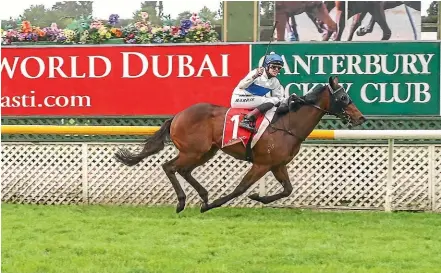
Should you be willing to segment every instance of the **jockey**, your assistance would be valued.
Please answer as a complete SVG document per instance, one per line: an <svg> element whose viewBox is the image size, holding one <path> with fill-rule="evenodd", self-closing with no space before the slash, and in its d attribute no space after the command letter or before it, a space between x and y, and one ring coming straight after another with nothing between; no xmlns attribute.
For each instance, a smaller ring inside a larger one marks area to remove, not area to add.
<svg viewBox="0 0 441 273"><path fill-rule="evenodd" d="M239 125L241 127L256 133L256 129L254 126L254 121L261 115L275 106L278 106L285 98L285 91L283 87L280 83L277 77L284 64L282 57L272 52L269 55L265 56L263 66L255 69L248 73L246 77L241 80L234 90L231 99L231 108L237 108L254 109L249 113L247 114Z"/></svg>

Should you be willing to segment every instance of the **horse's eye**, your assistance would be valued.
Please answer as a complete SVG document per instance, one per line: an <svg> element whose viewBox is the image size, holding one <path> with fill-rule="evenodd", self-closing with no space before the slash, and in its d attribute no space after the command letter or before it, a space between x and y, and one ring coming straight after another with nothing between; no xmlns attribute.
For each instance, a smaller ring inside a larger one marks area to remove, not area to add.
<svg viewBox="0 0 441 273"><path fill-rule="evenodd" d="M341 99L343 101L347 101L348 99L348 97L346 96L342 96Z"/></svg>

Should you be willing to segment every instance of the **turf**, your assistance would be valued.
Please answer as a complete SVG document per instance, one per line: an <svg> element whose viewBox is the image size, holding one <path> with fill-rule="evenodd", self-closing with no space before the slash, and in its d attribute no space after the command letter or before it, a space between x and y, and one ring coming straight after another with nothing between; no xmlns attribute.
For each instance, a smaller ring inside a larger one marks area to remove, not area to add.
<svg viewBox="0 0 441 273"><path fill-rule="evenodd" d="M41 273L63 272L76 273L102 272L123 273L170 272L232 272L351 272L440 272L441 250L441 215L428 213L343 212L325 212L305 210L261 208L256 209L224 208L215 209L201 215L197 209L188 208L178 216L172 207L74 206L43 206L2 204L2 273Z"/></svg>

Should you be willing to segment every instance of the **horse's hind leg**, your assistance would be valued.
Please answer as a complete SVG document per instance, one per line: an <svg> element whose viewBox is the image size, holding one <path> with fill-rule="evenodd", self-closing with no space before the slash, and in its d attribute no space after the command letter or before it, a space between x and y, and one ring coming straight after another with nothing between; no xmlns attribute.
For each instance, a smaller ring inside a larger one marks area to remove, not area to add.
<svg viewBox="0 0 441 273"><path fill-rule="evenodd" d="M246 192L246 190L256 182L268 172L271 166L261 165L255 165L255 163L248 172L243 178L239 185L229 194L214 201L210 204L203 204L201 208L201 212L207 211L213 208L219 207L232 199L237 197Z"/></svg>
<svg viewBox="0 0 441 273"><path fill-rule="evenodd" d="M178 203L176 210L177 214L178 213L184 209L185 205L186 196L175 174L177 170L176 168L176 164L180 159L180 154L178 154L175 158L163 164L162 167L167 176L171 182L174 189L177 195Z"/></svg>
<svg viewBox="0 0 441 273"><path fill-rule="evenodd" d="M265 196L260 196L256 193L249 196L248 197L253 200L261 202L265 204L275 201L282 198L288 197L292 192L293 188L290 181L286 165L280 165L275 167L271 170L277 180L281 183L283 187L283 191L279 193L273 195Z"/></svg>
<svg viewBox="0 0 441 273"><path fill-rule="evenodd" d="M218 150L218 148L214 146L213 146L211 150L205 154L204 154L200 160L196 162L192 165L188 167L181 168L177 170L180 175L196 190L201 198L205 204L208 203L208 192L191 174L194 169L204 164L208 161L215 155Z"/></svg>
<svg viewBox="0 0 441 273"><path fill-rule="evenodd" d="M378 4L378 8L373 8L371 15L373 16L371 17L376 19L375 20L379 25L383 32L383 36L381 40L389 40L392 34L391 30L388 25L386 20L384 8L384 4L385 3L381 2Z"/></svg>
<svg viewBox="0 0 441 273"><path fill-rule="evenodd" d="M208 202L208 193L204 187L191 176L191 172L198 166L202 165L212 157L217 152L217 148L215 149L213 148L204 154L196 153L191 153L179 152L178 156L166 163L162 166L167 176L171 182L174 189L177 195L178 200L178 204L176 210L177 213L181 212L185 207L186 196L176 176L176 171L190 184L194 187L205 203Z"/></svg>

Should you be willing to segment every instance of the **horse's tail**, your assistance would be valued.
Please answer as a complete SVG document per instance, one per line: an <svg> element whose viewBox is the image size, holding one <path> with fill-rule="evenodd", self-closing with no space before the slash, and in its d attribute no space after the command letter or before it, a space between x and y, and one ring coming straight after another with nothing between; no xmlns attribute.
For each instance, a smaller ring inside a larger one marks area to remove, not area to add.
<svg viewBox="0 0 441 273"><path fill-rule="evenodd" d="M138 154L132 154L129 150L124 148L115 153L116 160L128 166L132 166L137 164L145 158L162 150L165 146L166 139L170 133L170 128L173 118L172 118L165 121L158 131L152 136L146 140L143 150Z"/></svg>

